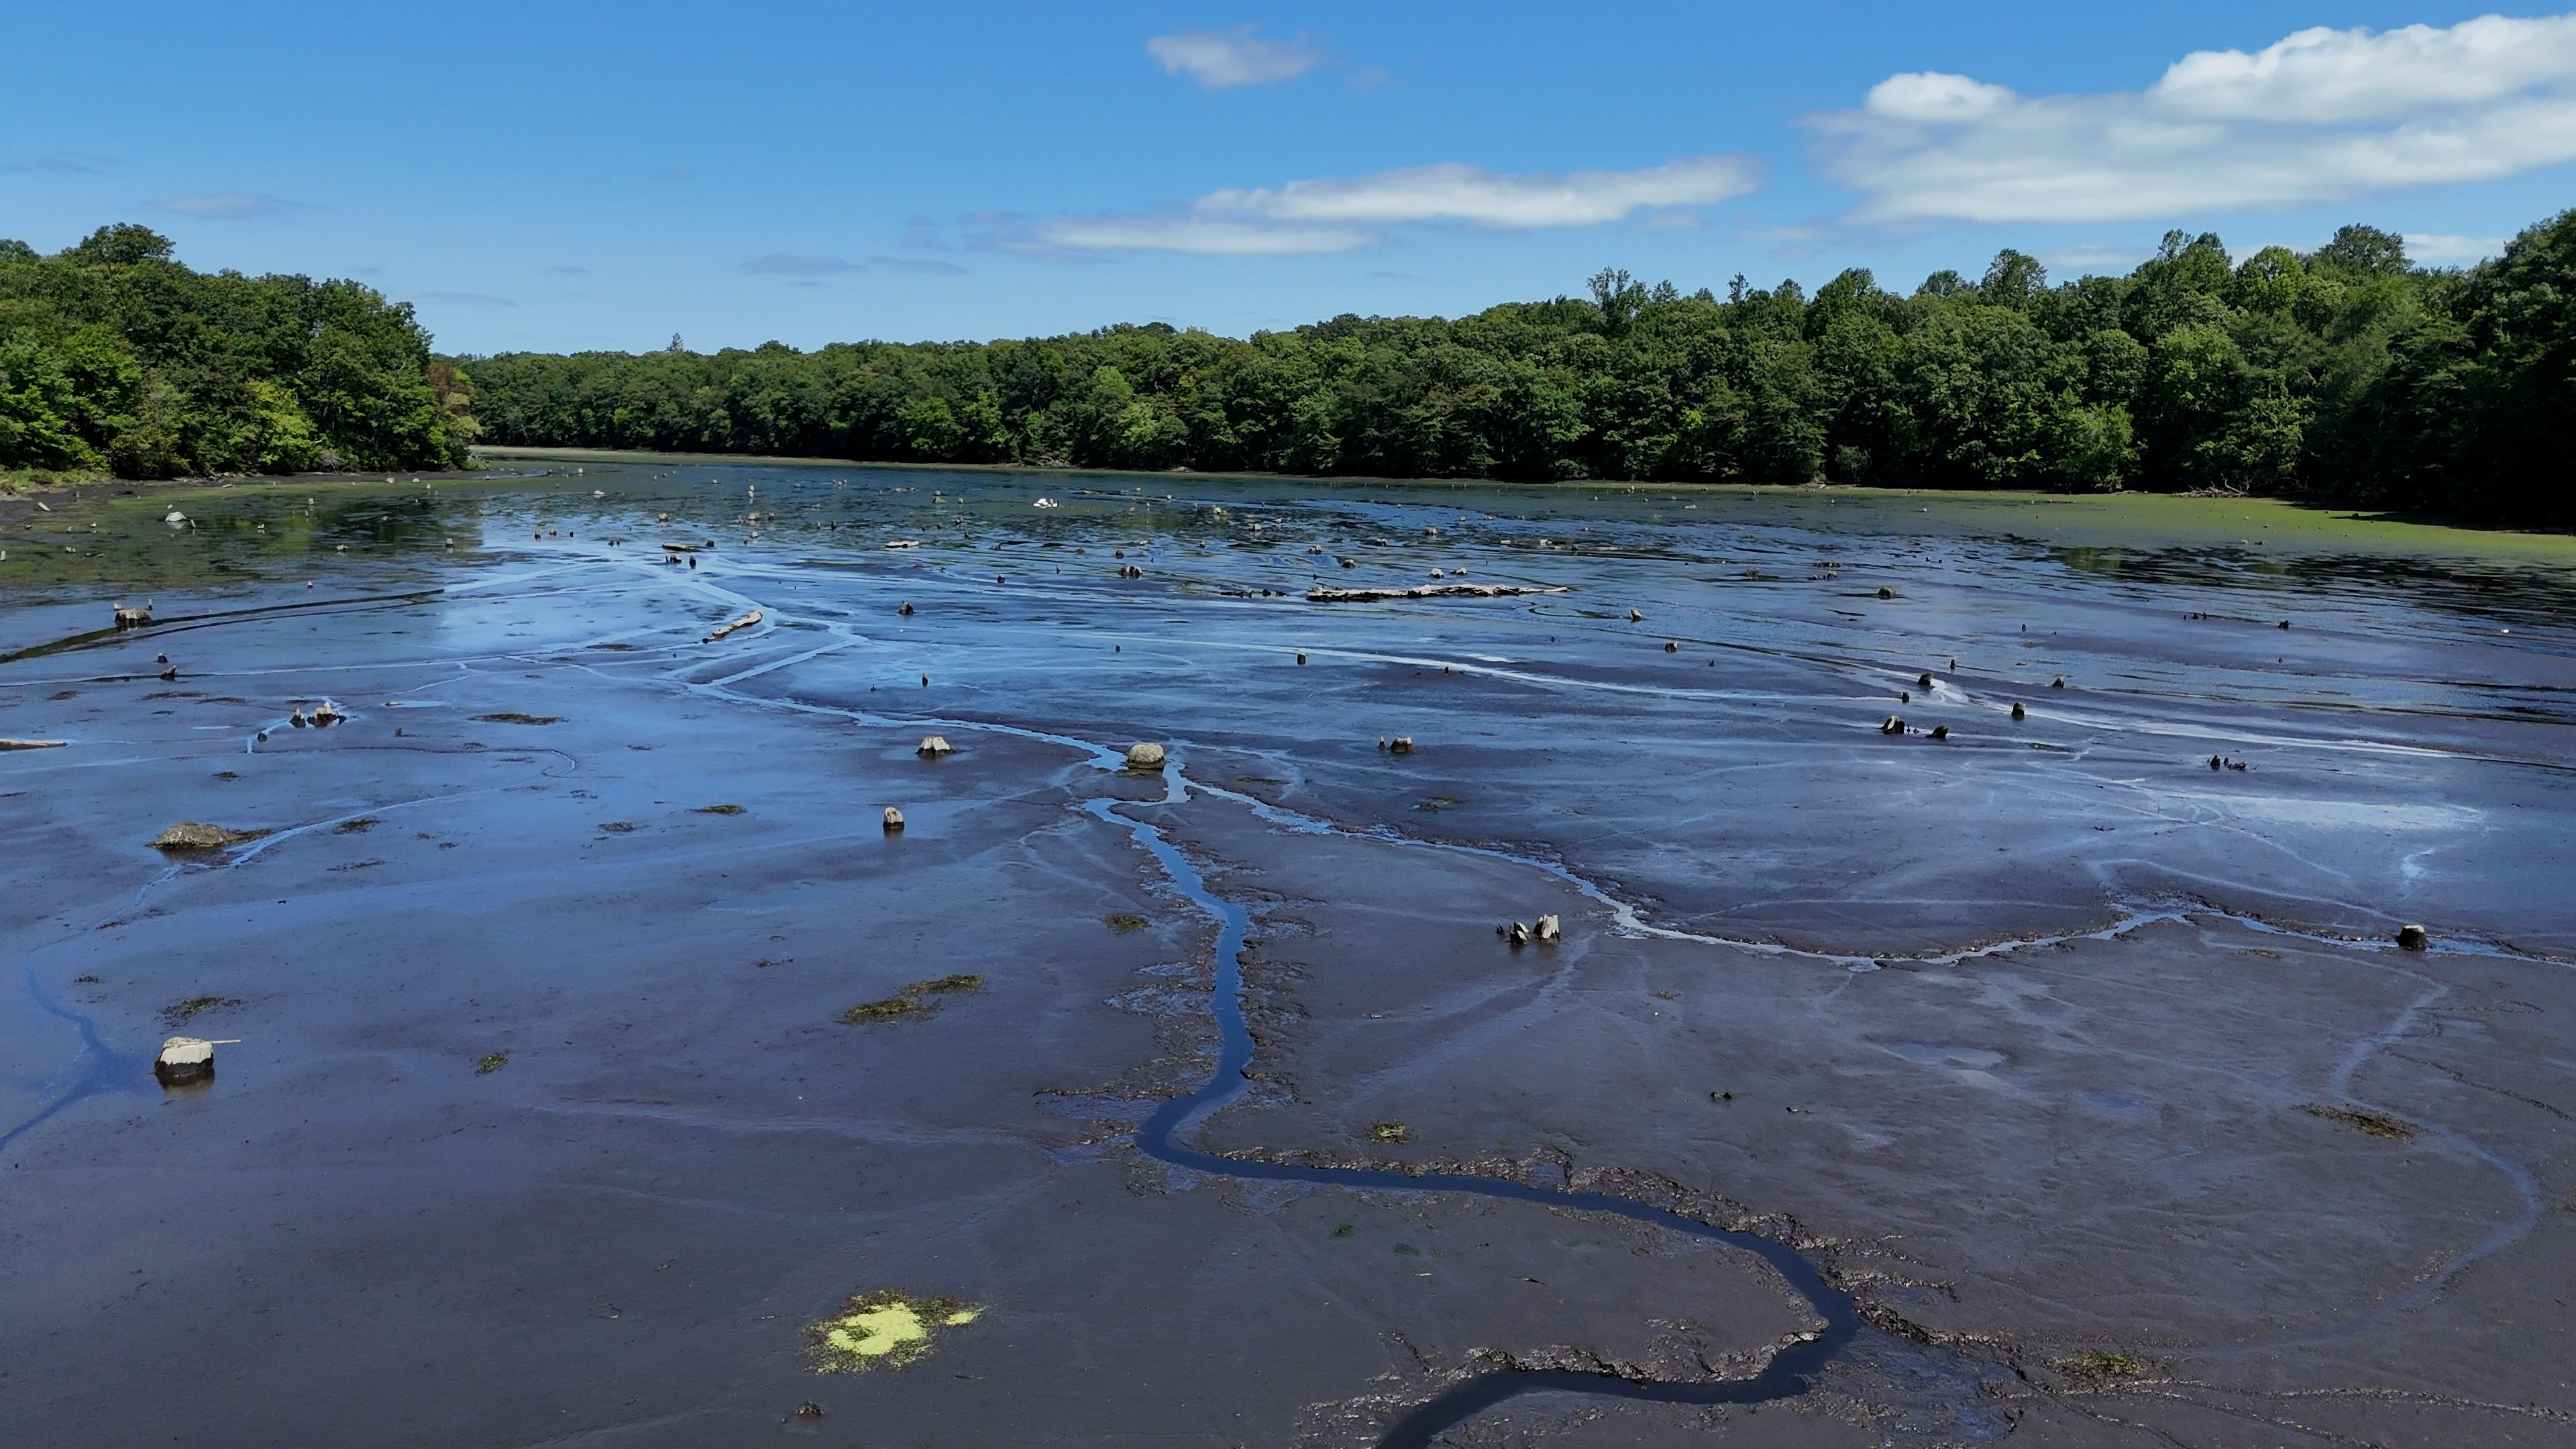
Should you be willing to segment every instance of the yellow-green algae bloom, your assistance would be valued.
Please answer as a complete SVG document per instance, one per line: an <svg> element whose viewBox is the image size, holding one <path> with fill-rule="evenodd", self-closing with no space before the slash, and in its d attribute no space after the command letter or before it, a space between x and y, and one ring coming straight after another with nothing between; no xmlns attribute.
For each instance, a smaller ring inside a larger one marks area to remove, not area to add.
<svg viewBox="0 0 2576 1449"><path fill-rule="evenodd" d="M983 1311L981 1307L946 1298L919 1298L894 1289L883 1289L851 1298L840 1315L808 1325L809 1351L817 1372L857 1372L879 1367L902 1367L924 1355L944 1330L973 1323Z"/></svg>

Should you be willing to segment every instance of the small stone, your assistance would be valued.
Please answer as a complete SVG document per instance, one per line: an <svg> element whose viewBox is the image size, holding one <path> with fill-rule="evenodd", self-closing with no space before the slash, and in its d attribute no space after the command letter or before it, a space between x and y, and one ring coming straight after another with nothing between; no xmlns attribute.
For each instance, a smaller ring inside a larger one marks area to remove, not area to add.
<svg viewBox="0 0 2576 1449"><path fill-rule="evenodd" d="M817 1419L824 1416L824 1411L814 1400L801 1401L794 1411L794 1417L801 1419Z"/></svg>
<svg viewBox="0 0 2576 1449"><path fill-rule="evenodd" d="M1949 732L1946 725L1936 725L1930 733L1929 738L1937 741L1947 739Z"/></svg>
<svg viewBox="0 0 2576 1449"><path fill-rule="evenodd" d="M2408 924L2400 928L2396 935L2396 942L2402 949L2410 951L2425 951L2429 946L2430 938L2427 929L2419 924Z"/></svg>
<svg viewBox="0 0 2576 1449"><path fill-rule="evenodd" d="M1388 745L1389 752L1395 754L1410 754L1415 747L1410 736L1398 736L1391 740Z"/></svg>
<svg viewBox="0 0 2576 1449"><path fill-rule="evenodd" d="M1928 691L1934 687L1933 676L1927 671L1919 676L1916 687Z"/></svg>
<svg viewBox="0 0 2576 1449"><path fill-rule="evenodd" d="M934 758L954 752L954 747L941 736L935 734L924 737L917 748L917 755Z"/></svg>
<svg viewBox="0 0 2576 1449"><path fill-rule="evenodd" d="M2020 702L2016 701L2011 708L2010 717L2017 722L2024 720L2026 716L2025 706Z"/></svg>
<svg viewBox="0 0 2576 1449"><path fill-rule="evenodd" d="M883 810L883 828L887 834L900 833L905 827L905 819L899 809L889 806Z"/></svg>
<svg viewBox="0 0 2576 1449"><path fill-rule="evenodd" d="M1632 607L1628 616L1630 622L1640 622L1645 618L1640 610Z"/></svg>
<svg viewBox="0 0 2576 1449"><path fill-rule="evenodd" d="M1877 590L1877 597L1882 600L1892 600L1895 596L1894 592L1891 587L1883 586Z"/></svg>
<svg viewBox="0 0 2576 1449"><path fill-rule="evenodd" d="M2053 679L2051 687L2055 689L2062 689L2066 687L2064 678L2061 675Z"/></svg>
<svg viewBox="0 0 2576 1449"><path fill-rule="evenodd" d="M210 1079L214 1072L214 1043L193 1037L175 1036L166 1040L157 1057L154 1066L155 1075L165 1087Z"/></svg>
<svg viewBox="0 0 2576 1449"><path fill-rule="evenodd" d="M1534 939L1542 943L1553 943L1561 940L1561 929L1559 916L1553 914L1538 916L1533 932Z"/></svg>
<svg viewBox="0 0 2576 1449"><path fill-rule="evenodd" d="M1891 736L1900 735L1905 732L1906 727L1901 717L1890 714L1880 728L1881 734Z"/></svg>
<svg viewBox="0 0 2576 1449"><path fill-rule="evenodd" d="M1510 945L1517 948L1528 944L1531 938L1528 928L1523 924L1516 921L1509 924L1506 933L1506 937Z"/></svg>
<svg viewBox="0 0 2576 1449"><path fill-rule="evenodd" d="M898 611L899 615L909 617L915 613L914 606L907 601L903 601L899 606Z"/></svg>
<svg viewBox="0 0 2576 1449"><path fill-rule="evenodd" d="M1671 653L1677 653L1678 646L1676 642L1667 640L1663 646L1664 652Z"/></svg>
<svg viewBox="0 0 2576 1449"><path fill-rule="evenodd" d="M2286 630L2290 628L2290 622L2286 619L2279 622L2277 627L2282 630Z"/></svg>
<svg viewBox="0 0 2576 1449"><path fill-rule="evenodd" d="M1126 753L1126 766L1131 769L1144 770L1161 770L1165 762L1165 747L1159 743L1141 742L1130 746Z"/></svg>
<svg viewBox="0 0 2576 1449"><path fill-rule="evenodd" d="M1296 653L1296 663L1301 666L1307 663L1307 655L1303 652Z"/></svg>

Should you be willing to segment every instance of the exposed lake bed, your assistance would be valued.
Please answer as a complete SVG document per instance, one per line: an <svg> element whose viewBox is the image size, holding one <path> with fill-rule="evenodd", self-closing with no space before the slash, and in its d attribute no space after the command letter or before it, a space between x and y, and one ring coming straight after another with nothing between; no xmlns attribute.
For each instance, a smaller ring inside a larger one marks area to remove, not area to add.
<svg viewBox="0 0 2576 1449"><path fill-rule="evenodd" d="M2065 501L1585 485L1549 489L563 458L523 481L256 486L83 501L36 574L0 561L0 735L66 743L0 757L15 994L0 1020L8 1215L0 1419L18 1440L689 1444L808 1429L836 1443L1375 1443L1416 1430L1456 1443L2262 1442L2315 1430L2375 1443L2576 1442L2573 891L2576 550L2341 521L2227 542L2226 500ZM817 1377L807 1329L886 1291L974 1309L902 1365ZM1641 1388L1738 1384L1786 1362L1805 1377L1763 1406L1552 1392L1502 1397L1444 1431L1411 1414L1465 1385L1551 1371ZM168 1010L201 1001L184 1029L224 1040L211 1084L165 1095L149 1070ZM1316 589L1416 587L1431 571L1551 594L1312 604ZM182 819L264 835L184 859L149 844ZM930 1009L845 1022L849 1009L971 973ZM1564 939L1515 947L1496 927L1545 915ZM106 628L126 594L153 598L150 628ZM1122 768L1136 740L1169 748L1160 773Z"/></svg>

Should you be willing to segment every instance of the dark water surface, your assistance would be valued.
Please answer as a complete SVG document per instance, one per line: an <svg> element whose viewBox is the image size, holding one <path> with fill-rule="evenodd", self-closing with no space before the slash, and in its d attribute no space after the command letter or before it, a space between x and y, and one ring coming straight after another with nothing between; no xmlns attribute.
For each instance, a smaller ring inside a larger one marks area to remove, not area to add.
<svg viewBox="0 0 2576 1449"><path fill-rule="evenodd" d="M350 1400L275 1407L309 1379L425 1362L518 1385L367 1438L396 1443L687 1443L781 1427L805 1321L890 1280L993 1304L993 1316L814 1423L857 1444L1168 1434L1247 1443L1649 1442L2123 1439L2106 1422L2199 1443L2205 1426L2407 1394L2424 1443L2505 1413L2530 1442L2568 1442L2557 1330L2458 1328L2520 1323L2576 1217L2566 959L2576 954L2576 547L2402 527L2234 500L2008 500L1823 491L1368 484L557 459L527 478L112 492L13 522L0 575L0 736L67 744L0 755L15 1005L0 1010L0 1150L10 1161L0 1416L18 1442L127 1442L188 1421L277 1442L319 1441ZM279 1337L168 1341L138 1280L236 1300L294 1283ZM832 1026L837 1006L959 971L993 983L915 1026ZM214 1087L163 1102L150 1054L174 1021L228 1046ZM166 861L143 844L182 817L272 832L220 857ZM704 1253L723 1265L649 1312L621 1263ZM1309 591L1423 585L1433 573L1522 596L1323 604ZM1598 1220L1635 1262L1545 1268ZM1563 913L1564 946L1509 948L1494 923ZM1130 1278L1131 1311L1078 1307L1100 1273ZM1159 779L1115 769L1137 739L1171 748ZM152 628L106 630L107 605L150 597ZM1709 1409L1782 1401L1794 1432ZM352 717L324 732L288 719L328 697ZM113 1380L131 1404L94 1421L76 1406ZM162 1368L111 1376L104 1359L141 1344Z"/></svg>

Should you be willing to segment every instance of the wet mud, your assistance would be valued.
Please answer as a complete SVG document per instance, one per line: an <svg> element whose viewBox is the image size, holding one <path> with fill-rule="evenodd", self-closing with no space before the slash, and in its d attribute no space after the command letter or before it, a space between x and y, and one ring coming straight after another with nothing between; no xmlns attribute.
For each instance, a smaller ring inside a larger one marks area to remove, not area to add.
<svg viewBox="0 0 2576 1449"><path fill-rule="evenodd" d="M71 558L0 580L0 734L66 743L0 757L0 943L12 980L0 1018L0 1429L13 1442L540 1444L1188 1442L1291 1445L2572 1443L2576 896L2568 892L2576 556L2535 541L2227 509L1658 489L1520 490L557 459L543 478L235 489L47 516ZM223 1040L212 1082L165 1092L151 1060L172 1021ZM222 845L155 850L172 821L222 822ZM148 597L155 623L116 631L107 606ZM1434 567L1489 596L1418 591ZM1497 930L1553 914L1559 940Z"/></svg>

